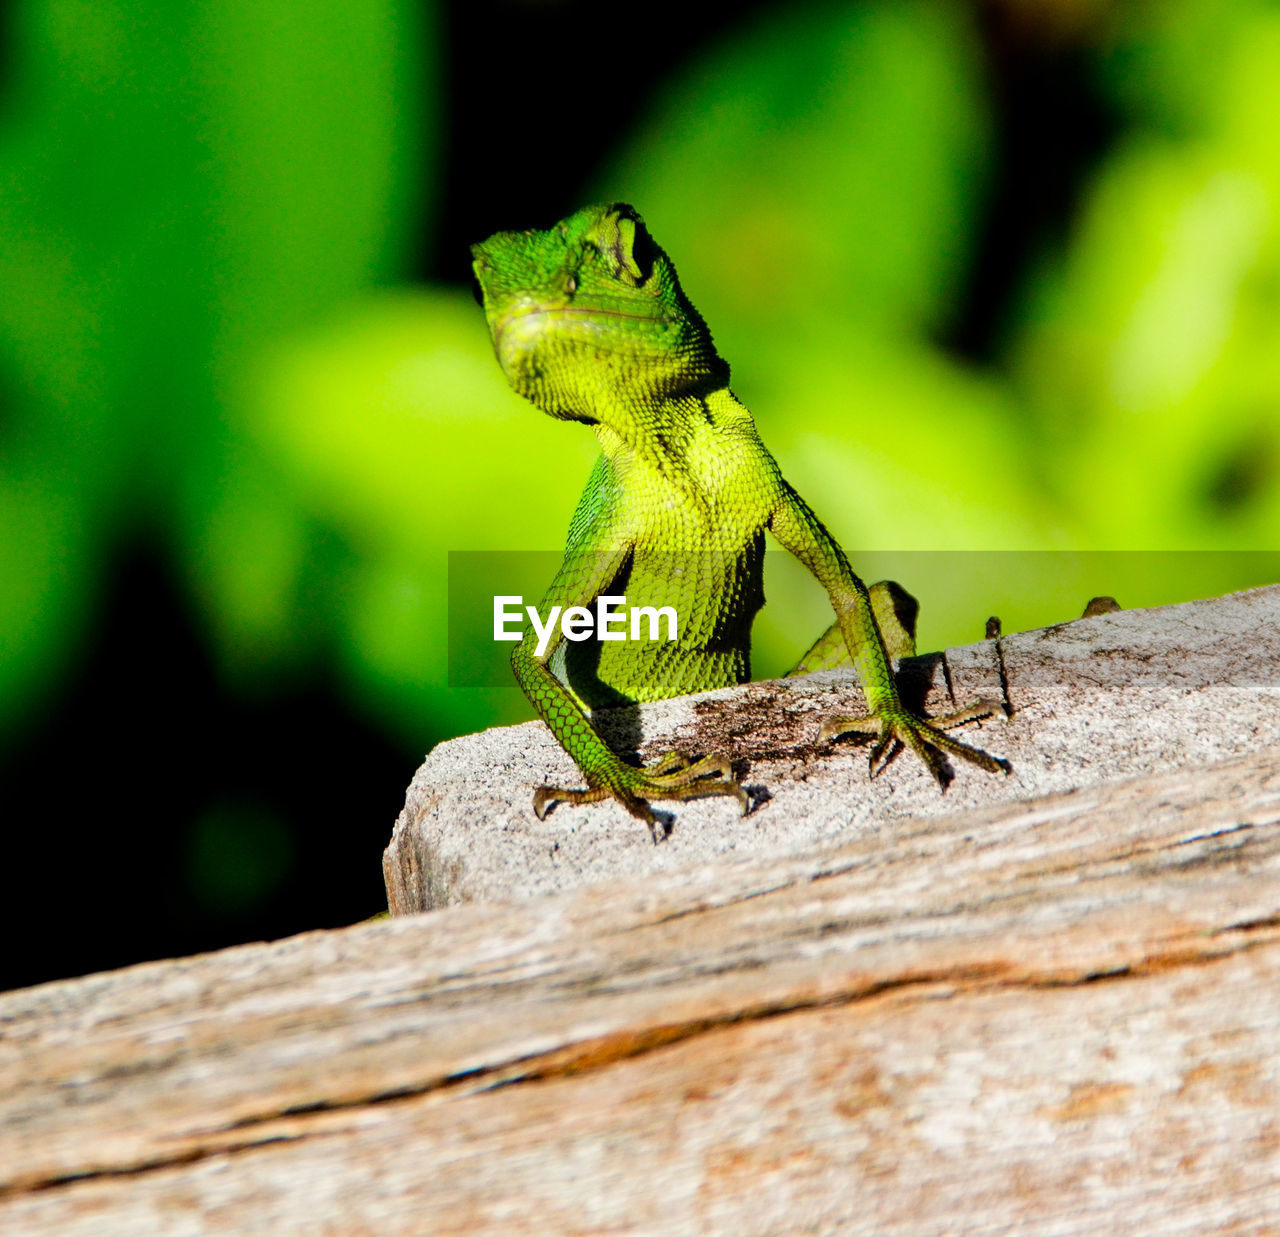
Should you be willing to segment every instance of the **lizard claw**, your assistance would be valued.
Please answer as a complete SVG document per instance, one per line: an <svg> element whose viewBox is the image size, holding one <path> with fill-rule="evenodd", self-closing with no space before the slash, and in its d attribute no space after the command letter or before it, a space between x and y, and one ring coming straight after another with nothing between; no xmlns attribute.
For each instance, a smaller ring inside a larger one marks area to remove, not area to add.
<svg viewBox="0 0 1280 1237"><path fill-rule="evenodd" d="M954 756L977 765L989 772L1011 773L1010 763L948 735L945 729L973 720L996 715L1007 716L1007 710L1001 702L984 698L966 708L936 719L926 719L901 710L890 714L859 717L832 717L823 722L819 732L819 742L829 741L848 733L866 733L876 735L869 757L869 774L873 779L894 760L903 747L910 747L926 765L941 790L945 791L954 775L945 757Z"/></svg>
<svg viewBox="0 0 1280 1237"><path fill-rule="evenodd" d="M578 789L542 786L534 794L533 809L541 821L557 803L583 804L601 801L611 797L620 802L630 814L646 824L655 841L660 840L656 828L657 819L647 800L682 800L719 795L730 796L738 801L743 816L751 809L750 795L733 776L731 763L721 755L709 755L691 763L682 753L673 750L642 770L620 764L620 772L594 786Z"/></svg>

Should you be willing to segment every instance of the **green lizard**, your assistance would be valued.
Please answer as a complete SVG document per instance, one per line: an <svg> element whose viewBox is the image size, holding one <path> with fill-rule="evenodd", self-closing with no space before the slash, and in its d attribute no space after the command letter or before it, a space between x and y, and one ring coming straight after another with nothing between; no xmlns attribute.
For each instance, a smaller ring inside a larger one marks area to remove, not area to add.
<svg viewBox="0 0 1280 1237"><path fill-rule="evenodd" d="M584 208L547 231L500 232L473 247L474 266L498 361L512 387L549 415L592 426L602 450L571 522L563 562L539 609L587 607L606 594L677 611L678 641L596 640L565 645L562 631L538 643L529 632L513 650L512 667L521 688L585 777L585 789L539 788L533 804L540 819L555 802L587 803L612 797L655 830L650 801L728 794L748 812L751 802L724 757L715 754L691 761L674 752L643 769L624 763L590 723L589 708L668 697L748 681L750 624L763 602L762 567L766 528L829 592L837 621L801 661L802 669L852 663L865 693L870 716L829 718L820 729L822 741L853 731L874 734L869 770L874 777L905 745L918 754L944 790L950 775L944 752L998 773L1009 764L946 734L942 728L1000 709L989 700L932 723L906 710L900 699L889 657L913 652L913 636L894 620L894 586L865 587L826 528L785 480L759 436L751 415L729 390L729 367L714 348L708 328L680 287L673 265L630 205L615 203Z"/></svg>

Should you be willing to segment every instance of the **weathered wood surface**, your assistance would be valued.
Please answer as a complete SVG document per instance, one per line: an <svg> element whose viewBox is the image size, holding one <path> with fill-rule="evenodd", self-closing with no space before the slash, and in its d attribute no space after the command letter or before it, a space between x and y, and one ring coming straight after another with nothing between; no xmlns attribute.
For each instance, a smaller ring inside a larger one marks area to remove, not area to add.
<svg viewBox="0 0 1280 1237"><path fill-rule="evenodd" d="M250 1232L1045 1233L1264 1233L1280 1226L1280 748L1243 757L945 817L892 820L837 847L592 886L538 900L469 906L55 984L0 997L0 1232L69 1234Z"/></svg>
<svg viewBox="0 0 1280 1237"><path fill-rule="evenodd" d="M960 763L950 789L942 796L920 762L904 755L873 782L868 780L866 744L816 745L819 720L833 714L865 711L852 673L827 673L665 701L613 716L618 746L636 745L645 761L673 748L693 754L722 751L761 800L745 820L725 797L657 807L668 811L672 832L660 847L616 803L557 808L539 822L531 810L532 790L541 783L576 786L581 777L540 721L439 744L417 771L383 862L390 904L397 914L466 902L551 893L624 874L675 873L727 857L778 855L883 830L886 821L1024 800L1129 776L1182 769L1258 750L1280 740L1280 585L1203 602L1107 614L949 651L915 664L929 683L928 711L942 714L977 697L1003 698L1014 712L1011 721L966 727L959 736L1012 761L1013 776L1001 779Z"/></svg>

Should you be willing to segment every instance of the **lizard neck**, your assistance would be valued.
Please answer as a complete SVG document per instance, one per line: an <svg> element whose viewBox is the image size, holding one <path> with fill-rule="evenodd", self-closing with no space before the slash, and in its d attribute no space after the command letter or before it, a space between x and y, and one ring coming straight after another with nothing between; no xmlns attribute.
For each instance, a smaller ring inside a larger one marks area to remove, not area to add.
<svg viewBox="0 0 1280 1237"><path fill-rule="evenodd" d="M602 410L593 427L604 455L615 468L625 470L632 466L651 467L671 476L681 475L700 442L724 434L755 434L754 423L749 411L732 393L726 385L703 393L681 395L647 404L620 404Z"/></svg>

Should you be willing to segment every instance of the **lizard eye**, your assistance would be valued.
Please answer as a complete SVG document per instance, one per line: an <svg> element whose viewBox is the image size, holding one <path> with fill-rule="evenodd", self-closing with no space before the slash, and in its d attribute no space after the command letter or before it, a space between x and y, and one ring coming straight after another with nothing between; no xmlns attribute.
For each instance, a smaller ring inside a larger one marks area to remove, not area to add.
<svg viewBox="0 0 1280 1237"><path fill-rule="evenodd" d="M624 215L617 219L617 232L613 247L613 256L619 277L632 286L639 286L645 282L652 272L654 257L654 247L642 223L637 219Z"/></svg>
<svg viewBox="0 0 1280 1237"><path fill-rule="evenodd" d="M651 276L656 258L656 247L643 223L636 221L630 247L630 266L638 284L646 282Z"/></svg>

